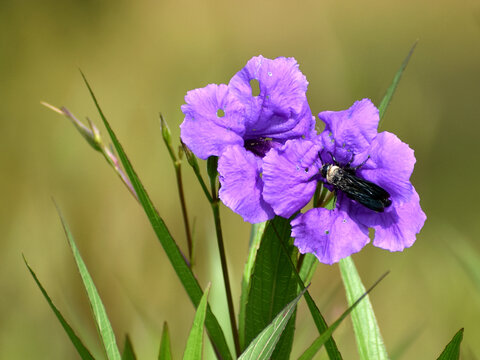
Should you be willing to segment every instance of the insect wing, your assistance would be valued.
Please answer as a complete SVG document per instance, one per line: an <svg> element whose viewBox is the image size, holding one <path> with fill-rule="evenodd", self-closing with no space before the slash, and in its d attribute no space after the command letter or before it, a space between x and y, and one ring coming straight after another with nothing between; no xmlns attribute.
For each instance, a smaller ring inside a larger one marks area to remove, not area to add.
<svg viewBox="0 0 480 360"><path fill-rule="evenodd" d="M370 209L379 212L383 212L384 208L389 206L391 204L390 195L388 192L379 186L369 181L357 177L346 171L342 171L341 175L338 179L335 184L336 187L343 192L350 198L360 203Z"/></svg>

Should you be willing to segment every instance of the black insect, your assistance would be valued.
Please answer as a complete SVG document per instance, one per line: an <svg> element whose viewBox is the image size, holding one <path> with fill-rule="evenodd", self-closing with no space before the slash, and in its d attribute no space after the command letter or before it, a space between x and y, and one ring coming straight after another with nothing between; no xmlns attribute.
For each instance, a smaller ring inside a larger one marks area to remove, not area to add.
<svg viewBox="0 0 480 360"><path fill-rule="evenodd" d="M345 166L341 166L336 160L333 154L329 153L333 160L334 164L324 164L321 169L321 174L329 184L333 185L335 189L340 190L350 198L358 202L368 208L377 212L383 212L385 208L391 205L390 194L383 188L367 180L359 178L355 174L357 169L364 165L368 158L361 164L355 167L350 167L351 164L354 158L353 153L351 159Z"/></svg>

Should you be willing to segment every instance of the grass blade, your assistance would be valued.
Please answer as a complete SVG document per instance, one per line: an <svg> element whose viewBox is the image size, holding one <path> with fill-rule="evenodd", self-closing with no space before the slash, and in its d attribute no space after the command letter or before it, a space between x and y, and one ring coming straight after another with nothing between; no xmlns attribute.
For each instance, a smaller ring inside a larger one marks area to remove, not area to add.
<svg viewBox="0 0 480 360"><path fill-rule="evenodd" d="M264 223L252 224L250 240L249 252L245 266L242 281L240 302L239 315L239 331L240 345L243 350L245 347L245 313L246 305L248 298L249 290L250 292L251 277L256 257L264 231L266 226L266 222L262 222Z"/></svg>
<svg viewBox="0 0 480 360"><path fill-rule="evenodd" d="M74 257L76 264L84 285L94 317L95 323L100 336L108 359L111 360L120 360L121 358L113 330L107 316L106 311L97 290L84 262L76 245L74 239L64 218L57 204L57 211L61 220L63 228Z"/></svg>
<svg viewBox="0 0 480 360"><path fill-rule="evenodd" d="M125 170L134 188L140 202L148 218L157 237L165 251L176 273L195 307L197 307L203 294L202 290L198 282L176 243L169 233L167 228L161 217L160 217L143 185L134 170L132 165L123 149L123 148L108 122L102 111L92 90L83 73L82 76L99 113L112 141ZM232 359L223 331L208 305L205 324L214 348L221 356L225 360Z"/></svg>
<svg viewBox="0 0 480 360"><path fill-rule="evenodd" d="M203 337L205 317L206 315L208 292L209 294L210 284L205 291L199 304L196 313L191 331L188 338L187 343L185 350L183 360L197 360L202 358Z"/></svg>
<svg viewBox="0 0 480 360"><path fill-rule="evenodd" d="M388 273L388 272L383 275L365 292L334 322L325 332L320 335L304 353L298 360L309 360L313 358L318 351L325 343L340 324L360 303L367 295L371 291L376 287L379 283Z"/></svg>
<svg viewBox="0 0 480 360"><path fill-rule="evenodd" d="M326 321L307 290L305 290L304 296L313 319L319 333L319 334L323 334L328 328ZM328 356L330 360L342 360L342 356L338 349L336 343L331 335L326 338L325 346ZM297 283L301 290L307 289L306 288L303 281L301 276L302 272L297 273L295 265L292 260L289 264L296 279ZM285 254L289 254L287 250L284 243L279 240L278 242L280 247L281 247ZM306 279L311 271L306 269L303 273ZM305 256L302 267L305 265L305 261L310 262Z"/></svg>
<svg viewBox="0 0 480 360"><path fill-rule="evenodd" d="M252 341L248 347L239 358L239 360L249 360L253 359L258 360L277 359L271 356L288 322L295 311L298 302L305 291L304 289L302 292L281 311L278 314L268 326Z"/></svg>
<svg viewBox="0 0 480 360"><path fill-rule="evenodd" d="M288 219L276 217L267 224L257 253L251 277L245 312L245 345L249 343L270 324L275 317L284 307L297 296L297 285L293 271L289 264L296 251L290 238L291 229ZM293 315L281 337L272 358L276 359L288 359L293 341L295 315ZM286 252L279 245L279 241L285 246Z"/></svg>
<svg viewBox="0 0 480 360"><path fill-rule="evenodd" d="M36 275L32 269L29 265L24 256L23 258L25 263L29 271L46 300L67 334L76 349L82 360L94 360L94 358L89 351L82 342L80 338L76 335L74 331L53 303L47 292L41 284Z"/></svg>
<svg viewBox="0 0 480 360"><path fill-rule="evenodd" d="M402 63L401 66L395 75L392 83L387 90L378 108L379 112L380 119L382 119L389 104L392 99L400 80L403 73L406 68L411 57L416 47L418 40L413 44L407 56Z"/></svg>
<svg viewBox="0 0 480 360"><path fill-rule="evenodd" d="M457 332L449 343L445 348L441 355L439 356L437 360L458 360L460 355L460 345L463 339L463 335L464 329L462 328Z"/></svg>
<svg viewBox="0 0 480 360"><path fill-rule="evenodd" d="M171 346L170 341L169 329L168 328L167 322L164 322L161 341L158 358L158 360L172 360Z"/></svg>
<svg viewBox="0 0 480 360"><path fill-rule="evenodd" d="M127 335L126 334L125 340L124 347L122 355L122 360L136 360L136 356L134 352L132 344L129 336Z"/></svg>
<svg viewBox="0 0 480 360"><path fill-rule="evenodd" d="M388 356L373 310L372 306L367 295L363 302L355 308L351 316L360 357L361 360L388 360ZM339 262L342 279L345 286L347 301L350 306L365 292L365 288L362 283L358 273L351 257L346 257Z"/></svg>

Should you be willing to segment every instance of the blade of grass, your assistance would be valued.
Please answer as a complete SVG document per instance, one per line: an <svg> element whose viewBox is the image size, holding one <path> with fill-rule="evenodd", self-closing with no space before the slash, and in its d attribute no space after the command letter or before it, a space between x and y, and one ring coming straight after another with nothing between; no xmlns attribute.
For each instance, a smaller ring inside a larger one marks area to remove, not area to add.
<svg viewBox="0 0 480 360"><path fill-rule="evenodd" d="M280 217L276 217L268 222L257 253L251 277L245 312L245 344L249 344L269 324L281 310L297 296L297 284L293 272L297 271L287 265L292 261L292 256L296 258L296 250L290 237L291 228L288 220ZM294 312L280 339L272 356L275 360L288 359L293 342L295 314ZM282 243L286 250L285 253L278 242Z"/></svg>
<svg viewBox="0 0 480 360"><path fill-rule="evenodd" d="M416 47L418 40L413 44L407 56L402 63L401 66L395 75L392 83L386 92L378 108L379 110L379 115L380 119L382 119L390 102L392 99L401 78L403 73L406 68L411 57Z"/></svg>
<svg viewBox="0 0 480 360"><path fill-rule="evenodd" d="M169 329L168 328L167 322L164 322L162 333L161 342L159 351L158 360L172 360L171 346L170 341Z"/></svg>
<svg viewBox="0 0 480 360"><path fill-rule="evenodd" d="M304 295L306 302L319 334L323 334L328 328L328 326L323 316L312 298L307 290ZM328 356L330 360L342 360L342 356L338 349L336 344L332 336L328 336L326 341L325 346ZM296 267L292 260L289 264L295 276L297 283L301 290L307 289L306 288L303 281L299 274L296 270ZM277 236L278 242L285 254L289 254L283 242L281 241L279 236Z"/></svg>
<svg viewBox="0 0 480 360"><path fill-rule="evenodd" d="M249 292L251 281L251 274L253 270L254 265L257 253L260 243L262 237L266 226L266 222L262 222L264 223L252 224L251 230L249 251L247 259L245 266L242 280L239 315L239 332L240 346L243 350L245 347L245 310Z"/></svg>
<svg viewBox="0 0 480 360"><path fill-rule="evenodd" d="M197 360L202 358L203 336L205 318L206 314L208 294L210 289L210 285L208 285L197 308L196 314L194 320L192 328L188 338L183 358L185 360Z"/></svg>
<svg viewBox="0 0 480 360"><path fill-rule="evenodd" d="M135 355L131 341L128 335L127 336L126 334L125 339L124 347L122 355L122 360L136 360L136 355Z"/></svg>
<svg viewBox="0 0 480 360"><path fill-rule="evenodd" d="M22 255L25 263L29 271L46 300L49 305L70 339L72 343L76 349L82 360L94 360L94 358L74 331L54 304L48 294L44 288L41 284L36 275L32 269L23 255Z"/></svg>
<svg viewBox="0 0 480 360"><path fill-rule="evenodd" d="M239 358L239 360L249 360L253 359L258 360L266 360L270 358L288 322L295 311L298 302L305 291L304 290L282 310L277 315L269 325L252 341L248 347Z"/></svg>
<svg viewBox="0 0 480 360"><path fill-rule="evenodd" d="M388 355L378 326L372 306L367 296L361 304L354 309L351 316L360 357L361 360L368 360L383 359L388 360ZM342 278L346 292L347 302L351 306L361 295L365 293L365 288L362 283L353 261L350 256L341 260L339 264Z"/></svg>
<svg viewBox="0 0 480 360"><path fill-rule="evenodd" d="M57 204L55 204L66 236L74 257L76 264L84 285L94 317L95 323L103 344L108 360L120 360L121 358L119 350L116 341L114 333L109 320L104 306L92 279L82 258L67 224Z"/></svg>
<svg viewBox="0 0 480 360"><path fill-rule="evenodd" d="M309 360L313 358L320 348L324 345L327 340L332 334L340 324L360 303L367 295L370 292L383 280L388 273L388 272L380 277L375 283L354 302L334 323L312 343L312 344L301 356L298 360Z"/></svg>
<svg viewBox="0 0 480 360"><path fill-rule="evenodd" d="M463 334L464 330L463 328L457 332L449 343L445 348L441 355L439 356L437 360L458 360L460 355L460 346L463 338Z"/></svg>
<svg viewBox="0 0 480 360"><path fill-rule="evenodd" d="M176 273L195 307L197 307L203 294L202 290L190 267L189 267L178 246L170 234L165 224L155 208L148 194L144 188L116 135L113 131L104 115L90 86L83 73L81 73L84 81L87 87L118 154L125 170L138 196L139 201L143 208L159 241L164 249ZM205 324L214 348L217 353L225 360L232 359L223 331L211 309L207 305L207 312Z"/></svg>

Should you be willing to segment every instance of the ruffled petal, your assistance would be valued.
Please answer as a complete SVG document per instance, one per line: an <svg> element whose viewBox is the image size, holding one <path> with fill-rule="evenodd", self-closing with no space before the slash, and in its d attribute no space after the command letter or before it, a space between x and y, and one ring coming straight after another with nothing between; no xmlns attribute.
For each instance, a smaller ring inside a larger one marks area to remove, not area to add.
<svg viewBox="0 0 480 360"><path fill-rule="evenodd" d="M364 225L375 229L375 236L373 245L391 251L401 251L408 247L412 246L416 239L416 234L418 234L423 226L426 219L426 214L421 210L418 193L413 189L412 195L408 202L403 202L393 201L392 205L382 213L377 213L368 209L359 206L356 210L351 212L352 217Z"/></svg>
<svg viewBox="0 0 480 360"><path fill-rule="evenodd" d="M396 135L388 132L382 132L374 139L368 152L370 157L366 163L357 171L357 175L378 185L385 189L390 194L393 201L402 202L410 201L409 200L414 190L410 180L416 160L414 156L414 152L407 144L402 142Z"/></svg>
<svg viewBox="0 0 480 360"><path fill-rule="evenodd" d="M245 131L245 127L243 121L243 106L233 97L229 94L227 86L223 84L219 85L211 84L203 88L193 90L188 92L185 98L186 104L181 107L182 112L186 115L181 127L181 139L192 151L196 156L202 159L206 159L211 155L219 156L228 145L243 145L243 135Z"/></svg>
<svg viewBox="0 0 480 360"><path fill-rule="evenodd" d="M320 262L327 264L333 264L346 257L361 250L369 241L368 232L368 228L352 220L347 212L341 209L330 210L323 208L314 208L300 215L291 222L292 228L292 235L295 239L294 243L298 248L301 253L312 253L318 258Z"/></svg>
<svg viewBox="0 0 480 360"><path fill-rule="evenodd" d="M223 203L235 212L243 217L244 221L252 223L256 223L265 221L274 217L273 209L266 203L262 197L263 182L260 175L261 171L261 159L257 157L240 146L231 146L226 149L219 158L218 165L219 178L221 186L219 192L219 196Z"/></svg>
<svg viewBox="0 0 480 360"><path fill-rule="evenodd" d="M288 140L284 146L278 149L272 149L263 159L263 180L264 184L263 193L264 200L271 205L277 215L288 218L307 204L311 199L315 191L317 183L315 175L319 173L319 163L318 152L321 147L308 140Z"/></svg>
<svg viewBox="0 0 480 360"><path fill-rule="evenodd" d="M308 83L305 76L299 71L296 59L280 57L273 60L258 56L249 60L245 67L241 70L230 80L229 85L232 92L245 107L246 139L262 137L271 137L277 139L287 139L304 135L309 137L314 129L315 121L308 104L306 94ZM253 95L251 83L255 79L258 83L260 93Z"/></svg>
<svg viewBox="0 0 480 360"><path fill-rule="evenodd" d="M331 152L340 164L346 164L351 160L352 154L360 155L368 148L375 137L376 138L379 119L379 111L369 99L363 99L354 103L349 109L341 111L325 111L318 114L318 117L327 125L321 135L323 144L326 150L324 156L329 156L324 161L331 163L332 161L327 152ZM357 155L352 164L353 167L365 159Z"/></svg>

